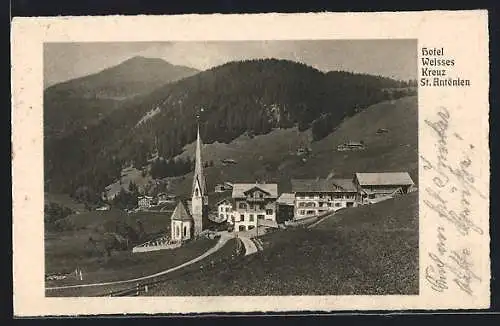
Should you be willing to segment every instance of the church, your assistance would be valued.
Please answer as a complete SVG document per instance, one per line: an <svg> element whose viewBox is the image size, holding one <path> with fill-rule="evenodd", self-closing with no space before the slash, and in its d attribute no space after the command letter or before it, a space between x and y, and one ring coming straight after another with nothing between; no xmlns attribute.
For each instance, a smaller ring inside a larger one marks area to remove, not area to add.
<svg viewBox="0 0 500 326"><path fill-rule="evenodd" d="M191 201L185 204L181 201L179 201L171 217L171 241L184 241L192 239L198 236L203 231L204 225L207 221L208 213L208 201L206 181L203 169L202 152L202 144L198 124L195 155L195 166L191 194Z"/></svg>

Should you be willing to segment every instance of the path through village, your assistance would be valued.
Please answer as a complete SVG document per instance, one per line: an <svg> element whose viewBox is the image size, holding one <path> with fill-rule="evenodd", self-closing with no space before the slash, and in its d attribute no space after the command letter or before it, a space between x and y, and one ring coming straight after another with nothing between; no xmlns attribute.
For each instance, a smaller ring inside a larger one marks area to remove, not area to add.
<svg viewBox="0 0 500 326"><path fill-rule="evenodd" d="M232 235L226 231L219 232L220 238L214 247L211 248L201 255L195 258L175 267L153 274L137 278L125 280L108 282L62 286L54 287L47 287L46 290L55 290L77 288L82 288L115 285L143 281L160 276L162 276L180 269L195 263L205 258L221 249L229 240L236 237L234 233ZM238 236L245 248L245 256L256 253L258 250L254 242L250 238L249 236L239 234Z"/></svg>

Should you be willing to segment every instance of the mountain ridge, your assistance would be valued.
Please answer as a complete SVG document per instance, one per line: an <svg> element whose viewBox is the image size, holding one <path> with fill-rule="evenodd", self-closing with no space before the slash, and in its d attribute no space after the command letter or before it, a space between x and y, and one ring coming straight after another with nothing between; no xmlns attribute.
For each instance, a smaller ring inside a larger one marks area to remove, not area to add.
<svg viewBox="0 0 500 326"><path fill-rule="evenodd" d="M44 90L44 116L45 136L51 137L55 135L64 134L88 124L94 124L114 110L124 107L124 103L161 86L195 74L198 70L187 67L173 65L161 59L136 56L126 60L115 66L107 68L99 72L53 85Z"/></svg>
<svg viewBox="0 0 500 326"><path fill-rule="evenodd" d="M389 93L384 89L409 87L406 83L382 77L344 72L332 72L324 73L307 65L286 60L268 59L259 59L227 63L159 87L123 109L114 111L97 124L86 130L77 130L71 135L47 146L46 165L46 174L51 181L59 179L56 183L68 183L65 187L68 191L82 184L90 184L97 189L101 189L112 181L113 175L118 175L121 167L132 162L139 168L145 164L148 157L153 151L157 138L160 157L171 158L182 152L182 147L194 140L196 124L195 116L201 108L205 109L200 120L200 129L204 142L209 143L216 141L227 143L245 133L252 135L266 134L275 128L287 129L295 126L301 131L308 129L315 123L325 130L318 134L317 140L331 132L336 125L373 104L396 97L403 96L408 93L395 94ZM145 115L155 110L154 118L144 120Z"/></svg>

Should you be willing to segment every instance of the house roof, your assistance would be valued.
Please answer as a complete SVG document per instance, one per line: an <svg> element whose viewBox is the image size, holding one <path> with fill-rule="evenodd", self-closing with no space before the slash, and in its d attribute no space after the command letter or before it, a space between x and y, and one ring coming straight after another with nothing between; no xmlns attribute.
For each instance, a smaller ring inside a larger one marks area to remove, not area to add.
<svg viewBox="0 0 500 326"><path fill-rule="evenodd" d="M278 199L277 198L277 202L278 204L289 205L294 205L295 195L292 193L282 193Z"/></svg>
<svg viewBox="0 0 500 326"><path fill-rule="evenodd" d="M356 173L355 175L360 185L413 185L414 183L410 176L407 172L386 172L382 173Z"/></svg>
<svg viewBox="0 0 500 326"><path fill-rule="evenodd" d="M232 199L231 197L228 197L224 198L220 200L216 203L217 206L224 203L225 202L230 203L228 204L232 204Z"/></svg>
<svg viewBox="0 0 500 326"><path fill-rule="evenodd" d="M335 178L329 180L337 187L336 191L338 191L357 192L357 189L351 178Z"/></svg>
<svg viewBox="0 0 500 326"><path fill-rule="evenodd" d="M295 192L356 192L356 189L351 179L291 179L292 187L292 191Z"/></svg>
<svg viewBox="0 0 500 326"><path fill-rule="evenodd" d="M269 194L269 197L273 198L277 198L278 194L278 188L277 184L250 183L234 183L233 185L232 198L239 198L246 197L245 192L254 188L257 188Z"/></svg>
<svg viewBox="0 0 500 326"><path fill-rule="evenodd" d="M186 209L186 208L182 201L179 201L174 211L171 216L172 221L173 220L184 221L193 221L193 219L192 217Z"/></svg>

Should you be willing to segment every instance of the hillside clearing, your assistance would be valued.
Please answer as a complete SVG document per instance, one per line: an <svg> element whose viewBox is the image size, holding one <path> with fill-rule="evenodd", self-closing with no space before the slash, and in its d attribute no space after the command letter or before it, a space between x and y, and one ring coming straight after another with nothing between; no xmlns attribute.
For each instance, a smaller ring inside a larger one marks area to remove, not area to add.
<svg viewBox="0 0 500 326"><path fill-rule="evenodd" d="M414 181L418 183L418 99L415 95L392 101L387 101L373 105L343 122L329 135L320 141L312 142L310 130L300 132L297 128L283 129L276 129L265 135L258 135L254 137L241 136L228 144L217 143L207 144L203 147L205 161L213 160L215 166L206 168L207 182L210 192L215 185L226 181L243 182L254 181L259 179L279 183L280 192L291 191L289 180L293 178L311 178L332 176L351 177L356 172L375 172L408 171ZM191 186L192 174L179 178L170 178L175 193L179 195L188 194ZM336 146L349 140L365 142L367 147L364 151L338 152ZM194 152L194 142L184 147L184 151L179 157L192 157ZM310 147L312 151L308 156L297 156L296 150L303 147ZM238 164L223 165L219 159L234 158ZM388 129L387 133L380 134L376 132L381 128Z"/></svg>

